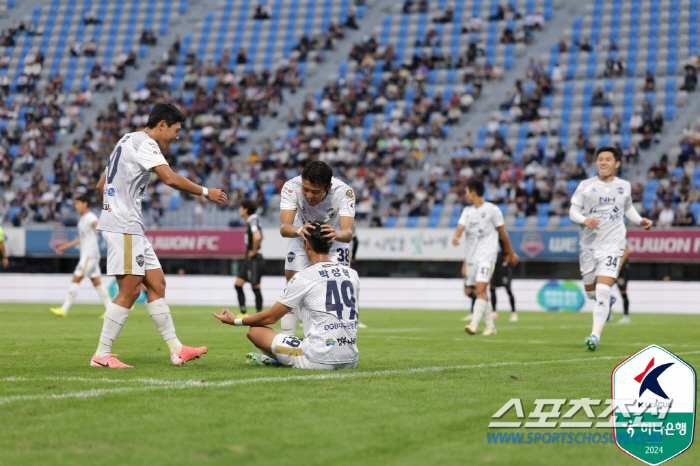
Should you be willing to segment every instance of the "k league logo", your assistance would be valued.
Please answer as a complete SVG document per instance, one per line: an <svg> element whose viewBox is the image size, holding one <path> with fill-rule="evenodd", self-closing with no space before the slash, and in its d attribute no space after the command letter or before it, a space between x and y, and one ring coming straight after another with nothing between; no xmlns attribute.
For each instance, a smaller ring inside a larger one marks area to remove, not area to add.
<svg viewBox="0 0 700 466"><path fill-rule="evenodd" d="M612 372L612 398L618 403L628 400L636 400L629 408L630 418L626 419L619 413L615 413L614 433L618 447L627 454L649 465L658 465L682 453L689 448L693 440L695 421L696 399L696 372L691 366L674 354L656 344L643 349L618 365ZM619 442L620 437L641 439L654 438L654 442Z"/></svg>

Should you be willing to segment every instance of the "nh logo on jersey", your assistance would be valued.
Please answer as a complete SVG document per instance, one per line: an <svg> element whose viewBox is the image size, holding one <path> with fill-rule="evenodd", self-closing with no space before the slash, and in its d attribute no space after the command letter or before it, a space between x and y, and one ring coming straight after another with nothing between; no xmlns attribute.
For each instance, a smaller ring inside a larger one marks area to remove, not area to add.
<svg viewBox="0 0 700 466"><path fill-rule="evenodd" d="M613 412L616 417L613 428L618 447L627 454L649 465L658 465L682 453L689 448L693 441L695 422L696 398L696 372L691 366L674 354L656 344L643 349L618 365L612 372L612 397L618 404L626 400L634 400L634 404L629 404L629 413L627 419L619 412ZM653 444L644 442L645 437L655 439ZM623 439L641 439L637 442L621 441ZM660 436L660 441L653 436Z"/></svg>
<svg viewBox="0 0 700 466"><path fill-rule="evenodd" d="M614 204L616 199L615 197L599 197L599 204Z"/></svg>

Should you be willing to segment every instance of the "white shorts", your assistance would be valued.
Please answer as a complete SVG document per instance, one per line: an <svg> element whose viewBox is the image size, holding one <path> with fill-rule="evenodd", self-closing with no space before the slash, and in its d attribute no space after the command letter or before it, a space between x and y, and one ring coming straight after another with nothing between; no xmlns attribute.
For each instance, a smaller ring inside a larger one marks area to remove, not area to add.
<svg viewBox="0 0 700 466"><path fill-rule="evenodd" d="M102 231L102 236L106 243L108 248L107 263L107 275L137 275L144 276L146 270L159 269L161 266L151 244L145 236Z"/></svg>
<svg viewBox="0 0 700 466"><path fill-rule="evenodd" d="M588 249L581 249L579 254L581 275L582 275L584 283L589 285L595 282L595 277L602 276L617 278L619 270L620 260L623 254L622 249L608 251Z"/></svg>
<svg viewBox="0 0 700 466"><path fill-rule="evenodd" d="M74 276L81 277L87 277L91 279L99 278L101 277L100 264L100 260L99 258L84 256L86 257L81 256L79 262L76 267L74 271Z"/></svg>
<svg viewBox="0 0 700 466"><path fill-rule="evenodd" d="M285 265L285 270L300 271L310 267L312 264L307 257L303 247L303 240L300 238L294 238L289 241ZM332 246L329 252L329 257L331 261L339 263L349 267L350 259L350 244L335 241Z"/></svg>
<svg viewBox="0 0 700 466"><path fill-rule="evenodd" d="M490 283L495 266L495 262L481 262L477 263L467 263L466 270L466 274L464 282L464 287L474 287L478 282L486 283Z"/></svg>
<svg viewBox="0 0 700 466"><path fill-rule="evenodd" d="M299 369L320 370L330 370L351 368L355 368L357 363L356 361L350 363L338 364L326 364L313 362L306 358L301 347L303 339L293 336L289 336L281 333L276 335L272 342L271 348L272 352L278 361L285 366Z"/></svg>

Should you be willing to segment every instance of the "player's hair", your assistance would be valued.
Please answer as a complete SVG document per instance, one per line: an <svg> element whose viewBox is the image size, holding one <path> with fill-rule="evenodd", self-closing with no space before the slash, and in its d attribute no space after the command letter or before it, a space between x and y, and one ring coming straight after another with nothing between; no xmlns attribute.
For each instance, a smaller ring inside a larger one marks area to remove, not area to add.
<svg viewBox="0 0 700 466"><path fill-rule="evenodd" d="M327 238L324 237L321 228L324 223L316 222L310 222L308 229L309 235L305 237L309 243L313 251L320 254L328 254L332 245L332 242L329 242Z"/></svg>
<svg viewBox="0 0 700 466"><path fill-rule="evenodd" d="M248 199L246 199L240 202L240 206L244 208L248 214L249 215L253 215L258 209L258 205L256 201Z"/></svg>
<svg viewBox="0 0 700 466"><path fill-rule="evenodd" d="M80 195L75 197L74 200L82 202L88 204L89 207L90 203L88 196L86 194L82 194Z"/></svg>
<svg viewBox="0 0 700 466"><path fill-rule="evenodd" d="M302 172L302 179L306 180L315 185L326 187L331 184L333 173L332 168L326 163L322 161L312 161L307 163Z"/></svg>
<svg viewBox="0 0 700 466"><path fill-rule="evenodd" d="M157 103L152 109L147 122L147 126L150 130L154 128L164 119L169 127L177 123L181 123L185 121L185 117L176 106L171 104Z"/></svg>
<svg viewBox="0 0 700 466"><path fill-rule="evenodd" d="M483 197L484 193L484 185L482 181L478 179L474 178L471 178L467 183L467 188L471 191L476 193L479 197Z"/></svg>
<svg viewBox="0 0 700 466"><path fill-rule="evenodd" d="M621 160L621 154L619 150L615 147L609 146L605 146L598 148L595 154L596 160L600 154L604 152L610 152L614 155L615 161L620 162Z"/></svg>

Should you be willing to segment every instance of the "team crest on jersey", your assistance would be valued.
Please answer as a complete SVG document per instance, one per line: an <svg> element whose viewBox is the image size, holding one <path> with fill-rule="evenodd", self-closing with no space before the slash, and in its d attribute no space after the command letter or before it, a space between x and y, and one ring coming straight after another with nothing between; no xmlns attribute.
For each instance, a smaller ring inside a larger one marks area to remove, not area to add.
<svg viewBox="0 0 700 466"><path fill-rule="evenodd" d="M288 263L292 263L295 259L296 256L294 252L289 252L287 255L287 259Z"/></svg>
<svg viewBox="0 0 700 466"><path fill-rule="evenodd" d="M109 188L107 192L108 196L114 196L115 194L115 189L113 188Z"/></svg>
<svg viewBox="0 0 700 466"><path fill-rule="evenodd" d="M140 266L138 267L143 267L145 260L144 255L140 254L138 255L137 255L135 259L137 264Z"/></svg>
<svg viewBox="0 0 700 466"><path fill-rule="evenodd" d="M346 192L346 196L349 198L354 199L355 195L354 196L354 191L352 189L348 189Z"/></svg>
<svg viewBox="0 0 700 466"><path fill-rule="evenodd" d="M624 189L622 187L618 187L617 190L617 191L620 195L624 194Z"/></svg>
<svg viewBox="0 0 700 466"><path fill-rule="evenodd" d="M481 218L485 218L486 217L486 213L482 213L481 216Z"/></svg>

